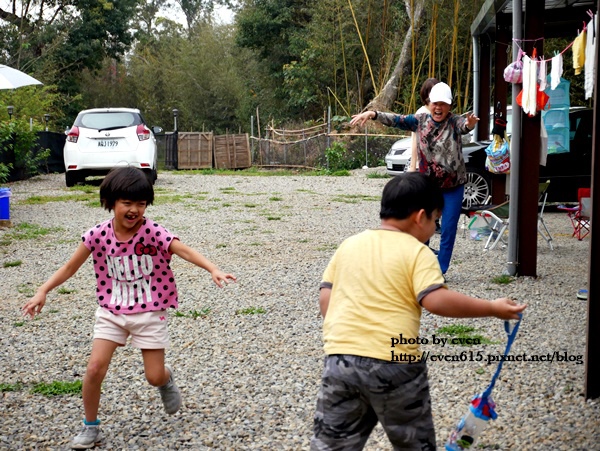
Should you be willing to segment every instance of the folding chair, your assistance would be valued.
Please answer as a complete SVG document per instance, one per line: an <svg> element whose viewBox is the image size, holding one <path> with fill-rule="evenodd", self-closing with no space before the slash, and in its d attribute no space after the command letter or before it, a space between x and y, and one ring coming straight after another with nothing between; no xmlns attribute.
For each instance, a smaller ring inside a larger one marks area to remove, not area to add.
<svg viewBox="0 0 600 451"><path fill-rule="evenodd" d="M505 245L507 244L503 236L509 225L509 201L505 202L494 206L490 206L487 210L482 210L477 212L485 221L491 232L485 245L483 250L490 250L495 248L500 241Z"/></svg>
<svg viewBox="0 0 600 451"><path fill-rule="evenodd" d="M559 209L567 212L574 230L572 236L581 241L590 233L591 200L591 188L578 188L578 206L574 207L558 206Z"/></svg>
<svg viewBox="0 0 600 451"><path fill-rule="evenodd" d="M477 212L486 222L491 231L491 233L483 250L490 250L495 248L500 241L505 245L508 245L503 236L508 228L509 222L509 203L508 201L496 206L490 207L488 209ZM550 182L549 180L539 184L538 191L539 195L538 202L538 219L537 228L538 232L548 244L551 250L553 250L553 239L545 222L543 217L547 196L547 192Z"/></svg>

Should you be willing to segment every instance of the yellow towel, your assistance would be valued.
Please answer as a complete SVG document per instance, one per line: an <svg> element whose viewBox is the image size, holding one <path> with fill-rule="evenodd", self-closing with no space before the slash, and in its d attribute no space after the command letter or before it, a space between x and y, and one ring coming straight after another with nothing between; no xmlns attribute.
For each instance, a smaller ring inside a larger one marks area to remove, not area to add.
<svg viewBox="0 0 600 451"><path fill-rule="evenodd" d="M574 41L572 46L573 54L573 64L575 75L579 75L583 69L585 64L585 56L586 38L587 40L586 33L588 33L584 30L576 37Z"/></svg>

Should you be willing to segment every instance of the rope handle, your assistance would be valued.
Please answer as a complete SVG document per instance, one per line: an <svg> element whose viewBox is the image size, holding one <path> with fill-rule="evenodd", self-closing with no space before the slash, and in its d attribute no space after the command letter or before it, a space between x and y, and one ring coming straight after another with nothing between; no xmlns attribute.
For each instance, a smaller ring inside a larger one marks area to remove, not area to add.
<svg viewBox="0 0 600 451"><path fill-rule="evenodd" d="M508 356L508 354L516 336L520 323L522 319L522 313L519 313L519 319L511 329L509 320L505 320L504 325L505 330L507 334L507 342L503 357ZM490 384L483 393L481 397L489 397L494 387L496 381L502 368L505 359L502 358L498 364L496 371L491 380Z"/></svg>

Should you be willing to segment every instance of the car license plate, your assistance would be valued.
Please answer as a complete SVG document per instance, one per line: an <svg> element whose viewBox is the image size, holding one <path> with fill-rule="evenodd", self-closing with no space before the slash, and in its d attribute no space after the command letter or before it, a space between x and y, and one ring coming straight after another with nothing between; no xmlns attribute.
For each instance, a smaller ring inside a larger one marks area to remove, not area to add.
<svg viewBox="0 0 600 451"><path fill-rule="evenodd" d="M113 148L118 146L118 141L116 140L99 140L98 143L98 147L108 147Z"/></svg>

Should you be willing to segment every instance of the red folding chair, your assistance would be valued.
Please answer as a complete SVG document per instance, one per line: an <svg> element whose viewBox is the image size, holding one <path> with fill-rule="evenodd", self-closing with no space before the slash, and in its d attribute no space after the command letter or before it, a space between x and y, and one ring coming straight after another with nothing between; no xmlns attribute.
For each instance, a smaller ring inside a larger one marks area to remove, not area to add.
<svg viewBox="0 0 600 451"><path fill-rule="evenodd" d="M574 207L559 206L558 208L567 212L574 230L572 236L581 241L590 233L591 188L578 188L578 206Z"/></svg>

